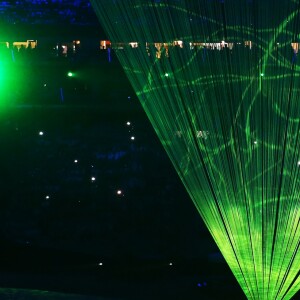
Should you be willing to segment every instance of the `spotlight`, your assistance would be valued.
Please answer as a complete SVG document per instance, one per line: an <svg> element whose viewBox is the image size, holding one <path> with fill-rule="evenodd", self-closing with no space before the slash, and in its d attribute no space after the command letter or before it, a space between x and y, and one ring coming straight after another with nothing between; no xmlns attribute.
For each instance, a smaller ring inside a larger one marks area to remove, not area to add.
<svg viewBox="0 0 300 300"><path fill-rule="evenodd" d="M74 73L72 72L68 72L67 75L69 77L73 77L74 75Z"/></svg>

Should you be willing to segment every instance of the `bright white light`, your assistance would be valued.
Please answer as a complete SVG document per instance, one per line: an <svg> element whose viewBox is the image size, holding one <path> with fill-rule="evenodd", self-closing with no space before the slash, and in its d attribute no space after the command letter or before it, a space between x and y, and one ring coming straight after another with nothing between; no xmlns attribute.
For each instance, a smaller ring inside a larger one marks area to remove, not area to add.
<svg viewBox="0 0 300 300"><path fill-rule="evenodd" d="M76 159L75 158L74 163L78 163L78 160Z"/></svg>
<svg viewBox="0 0 300 300"><path fill-rule="evenodd" d="M165 73L165 77L169 77L169 74L167 73Z"/></svg>
<svg viewBox="0 0 300 300"><path fill-rule="evenodd" d="M102 266L104 264L101 262L97 265Z"/></svg>
<svg viewBox="0 0 300 300"><path fill-rule="evenodd" d="M95 177L91 177L91 180L94 181L97 179Z"/></svg>
<svg viewBox="0 0 300 300"><path fill-rule="evenodd" d="M128 121L126 124L127 124L128 126L132 124Z"/></svg>
<svg viewBox="0 0 300 300"><path fill-rule="evenodd" d="M257 143L257 141L254 141L255 146Z"/></svg>
<svg viewBox="0 0 300 300"><path fill-rule="evenodd" d="M49 199L51 197L48 195L44 198Z"/></svg>
<svg viewBox="0 0 300 300"><path fill-rule="evenodd" d="M135 137L133 136L132 135L131 140L135 140Z"/></svg>
<svg viewBox="0 0 300 300"><path fill-rule="evenodd" d="M41 130L39 133L40 136L43 136L44 134L43 130L42 132Z"/></svg>
<svg viewBox="0 0 300 300"><path fill-rule="evenodd" d="M122 193L121 189L120 191L119 189L117 192L118 195L121 195Z"/></svg>
<svg viewBox="0 0 300 300"><path fill-rule="evenodd" d="M170 261L169 266L172 266L174 264L171 262Z"/></svg>
<svg viewBox="0 0 300 300"><path fill-rule="evenodd" d="M300 161L299 160L297 164L298 164L299 167L300 165Z"/></svg>

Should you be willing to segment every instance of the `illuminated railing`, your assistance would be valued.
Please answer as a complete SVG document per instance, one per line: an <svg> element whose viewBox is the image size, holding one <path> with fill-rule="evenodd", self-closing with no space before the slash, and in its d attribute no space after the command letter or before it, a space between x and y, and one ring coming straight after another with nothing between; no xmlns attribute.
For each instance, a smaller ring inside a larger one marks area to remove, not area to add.
<svg viewBox="0 0 300 300"><path fill-rule="evenodd" d="M238 43L220 41L222 42L185 42L181 40L177 40L170 42L156 42L150 43L148 42L144 43L134 42L124 43L120 42L114 43L108 40L100 40L100 50L115 49L122 50L128 48L136 48L145 46L148 56L151 56L150 49L152 47L156 48L156 55L155 53L156 58L160 59L164 50L164 57L169 57L169 52L170 48L180 48L178 49L188 48L191 50L198 49L221 50L228 48L228 49L232 50L235 45L243 45L251 50L253 46L253 41L236 42Z"/></svg>
<svg viewBox="0 0 300 300"><path fill-rule="evenodd" d="M16 47L19 51L22 48L29 49L27 48L33 49L37 47L37 40L26 40L28 41L18 42L13 42L13 47Z"/></svg>
<svg viewBox="0 0 300 300"><path fill-rule="evenodd" d="M119 50L140 48L144 48L149 56L151 56L151 49L156 49L155 57L159 59L164 55L165 57L169 57L169 52L172 48L193 50L198 49L218 50L219 51L226 49L232 50L236 47L244 46L250 50L254 47L253 41L249 40L241 42L227 42L223 41L217 42L185 42L181 40L177 40L170 42L148 42L142 43L135 41L126 43L124 42L117 42L113 43L109 40L100 40L99 46L100 50L109 50L107 49ZM6 41L0 41L0 49L9 49L12 47L17 48L18 52L21 48L28 49L33 49L37 48L38 40L27 40L25 41L15 41L11 43ZM71 52L72 52L74 55L81 46L81 40L75 40L68 42L56 43L53 49L59 52L64 56ZM291 42L291 47L296 55L300 47L300 43L295 42ZM280 43L276 43L274 47L280 47Z"/></svg>

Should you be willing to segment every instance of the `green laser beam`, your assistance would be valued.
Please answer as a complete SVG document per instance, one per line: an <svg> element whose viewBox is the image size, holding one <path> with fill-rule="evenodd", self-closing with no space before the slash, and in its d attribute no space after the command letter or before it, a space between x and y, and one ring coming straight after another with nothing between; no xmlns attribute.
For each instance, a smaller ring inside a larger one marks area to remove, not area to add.
<svg viewBox="0 0 300 300"><path fill-rule="evenodd" d="M139 47L133 50L128 47L116 53L154 129L162 143L186 189L241 287L248 299L271 300L292 298L300 288L299 272L300 268L300 123L300 69L296 52L291 48L291 43L297 43L300 32L299 28L300 12L296 1L286 0L284 4L265 1L247 4L243 1L162 1L158 3L144 0L133 0L105 1L91 0L92 4L103 26L112 42L139 42ZM190 48L190 42L197 42L217 44L223 41L232 43L233 47L221 49L205 46ZM183 49L171 45L176 40L183 40ZM247 41L251 41L252 47L245 47ZM169 45L167 49L162 43Z"/></svg>

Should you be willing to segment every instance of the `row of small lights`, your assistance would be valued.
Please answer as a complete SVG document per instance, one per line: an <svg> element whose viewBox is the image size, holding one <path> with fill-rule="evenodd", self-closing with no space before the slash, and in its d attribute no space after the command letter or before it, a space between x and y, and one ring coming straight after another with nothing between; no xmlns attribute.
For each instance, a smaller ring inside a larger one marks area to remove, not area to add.
<svg viewBox="0 0 300 300"><path fill-rule="evenodd" d="M101 262L97 264L100 266L103 266L103 263ZM173 266L173 263L171 262L167 265L172 266Z"/></svg>
<svg viewBox="0 0 300 300"><path fill-rule="evenodd" d="M40 136L44 136L44 132L42 131L40 131L39 134ZM130 138L131 140L135 140L135 136L131 136ZM126 124L128 126L132 125L130 124L132 123L128 121ZM75 163L79 162L77 161L79 160L74 160Z"/></svg>
<svg viewBox="0 0 300 300"><path fill-rule="evenodd" d="M199 287L206 287L207 285L207 283L205 282L202 283L198 282L197 285ZM101 262L97 264L99 265L97 266L103 266L103 263ZM173 263L171 262L167 265L172 266L173 266Z"/></svg>
<svg viewBox="0 0 300 300"><path fill-rule="evenodd" d="M116 194L120 196L120 195L124 195L123 194L122 190L118 190L117 189ZM92 182L95 182L96 181L96 177L94 176L92 176L91 179ZM44 132L42 131L40 131L39 134L40 136L44 136ZM74 161L75 164L79 163L79 161L80 160L76 159ZM49 197L51 196L47 195L44 197L48 200L51 198ZM131 125L131 122L127 121L126 125L129 126ZM131 140L135 140L135 136L131 136L130 140L131 138ZM130 97L127 98L130 99Z"/></svg>

